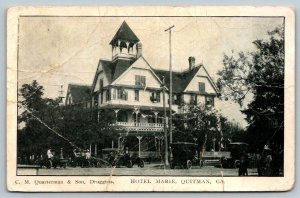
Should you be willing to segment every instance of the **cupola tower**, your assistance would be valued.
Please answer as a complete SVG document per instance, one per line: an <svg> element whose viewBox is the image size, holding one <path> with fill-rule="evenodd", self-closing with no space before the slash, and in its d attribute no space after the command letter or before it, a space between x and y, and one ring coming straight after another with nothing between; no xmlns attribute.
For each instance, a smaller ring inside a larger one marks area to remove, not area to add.
<svg viewBox="0 0 300 198"><path fill-rule="evenodd" d="M112 47L112 59L113 61L117 59L135 59L141 56L141 49L142 51L141 45L138 38L125 21L124 21L114 36L110 43Z"/></svg>

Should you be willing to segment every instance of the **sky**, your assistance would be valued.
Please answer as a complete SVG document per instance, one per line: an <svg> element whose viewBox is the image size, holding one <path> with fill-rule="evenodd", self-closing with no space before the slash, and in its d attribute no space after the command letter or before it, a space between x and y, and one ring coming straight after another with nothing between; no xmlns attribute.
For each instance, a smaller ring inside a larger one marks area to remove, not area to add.
<svg viewBox="0 0 300 198"><path fill-rule="evenodd" d="M111 59L112 53L109 43L124 20L125 20L140 40L143 46L143 56L152 67L169 70L169 33L164 31L168 26L175 25L172 32L172 60L173 70L180 71L188 69L188 56L195 56L196 63L202 63L215 81L218 79L217 72L223 68L222 62L224 55L234 52L255 50L253 43L254 40L267 38L267 31L272 30L279 25L283 24L283 18L250 17L129 17L21 17L19 21L19 47L18 70L18 86L36 80L45 87L44 96L53 98L58 96L61 84L65 93L69 83L74 83L91 85L96 71L99 59ZM222 108L221 113L245 127L246 123L238 105L230 101L220 101Z"/></svg>

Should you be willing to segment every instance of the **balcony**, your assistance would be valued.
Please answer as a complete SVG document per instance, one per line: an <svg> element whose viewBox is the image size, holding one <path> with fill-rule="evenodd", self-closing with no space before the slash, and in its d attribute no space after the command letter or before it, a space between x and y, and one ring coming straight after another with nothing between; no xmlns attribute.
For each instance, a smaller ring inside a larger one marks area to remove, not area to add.
<svg viewBox="0 0 300 198"><path fill-rule="evenodd" d="M160 123L144 123L126 122L117 122L115 123L110 125L110 126L115 127L116 130L125 130L123 129L130 131L155 131L159 132L163 131L163 129L164 125Z"/></svg>

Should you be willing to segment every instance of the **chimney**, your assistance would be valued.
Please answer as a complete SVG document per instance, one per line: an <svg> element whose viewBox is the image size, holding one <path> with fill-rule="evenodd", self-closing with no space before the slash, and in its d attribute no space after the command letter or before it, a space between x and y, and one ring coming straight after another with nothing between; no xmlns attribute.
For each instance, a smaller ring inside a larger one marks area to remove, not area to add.
<svg viewBox="0 0 300 198"><path fill-rule="evenodd" d="M194 68L195 64L195 57L191 56L188 58L189 64L189 70L192 70Z"/></svg>
<svg viewBox="0 0 300 198"><path fill-rule="evenodd" d="M137 58L137 59L142 56L142 43L138 43L136 44L137 56L136 54Z"/></svg>

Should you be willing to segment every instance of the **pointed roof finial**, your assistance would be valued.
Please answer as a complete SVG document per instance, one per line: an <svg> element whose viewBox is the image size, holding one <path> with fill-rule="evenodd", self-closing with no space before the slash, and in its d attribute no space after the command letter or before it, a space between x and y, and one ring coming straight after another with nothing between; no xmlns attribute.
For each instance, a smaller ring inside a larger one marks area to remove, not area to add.
<svg viewBox="0 0 300 198"><path fill-rule="evenodd" d="M113 45L116 41L120 39L121 40L123 40L135 43L139 42L139 40L138 38L131 29L125 21L123 21L123 22L118 30L114 36L110 43L110 45Z"/></svg>

